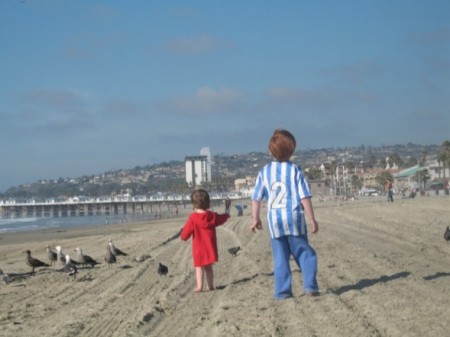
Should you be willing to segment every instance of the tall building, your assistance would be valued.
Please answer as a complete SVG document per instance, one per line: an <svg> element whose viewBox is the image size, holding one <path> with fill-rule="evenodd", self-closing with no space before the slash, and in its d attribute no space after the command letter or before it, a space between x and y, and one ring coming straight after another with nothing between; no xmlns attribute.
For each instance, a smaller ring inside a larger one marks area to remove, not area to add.
<svg viewBox="0 0 450 337"><path fill-rule="evenodd" d="M212 165L211 159L211 155L210 148L208 147L203 147L200 152L201 157L202 156L206 156L207 158L207 164L206 162L207 170L207 182L211 183L211 163Z"/></svg>
<svg viewBox="0 0 450 337"><path fill-rule="evenodd" d="M185 163L186 181L189 186L194 187L201 185L202 182L208 182L208 166L207 164L208 160L207 156L201 156L185 156Z"/></svg>

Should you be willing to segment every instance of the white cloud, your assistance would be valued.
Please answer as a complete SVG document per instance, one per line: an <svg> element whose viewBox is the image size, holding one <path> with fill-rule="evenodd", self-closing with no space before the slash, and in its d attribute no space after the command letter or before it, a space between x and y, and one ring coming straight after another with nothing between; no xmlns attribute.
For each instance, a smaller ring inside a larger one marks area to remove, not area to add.
<svg viewBox="0 0 450 337"><path fill-rule="evenodd" d="M219 49L228 48L232 47L234 44L230 40L218 38L213 37L205 34L194 37L173 39L166 42L163 46L163 50L164 50L170 53L179 54L199 54L203 53L212 52Z"/></svg>
<svg viewBox="0 0 450 337"><path fill-rule="evenodd" d="M217 90L212 89L208 87L203 87L198 89L194 95L187 97L176 98L169 100L156 103L155 107L159 110L167 112L171 112L186 113L192 115L205 115L223 113L231 113L241 111L244 107L244 94L238 90L230 88L224 88Z"/></svg>

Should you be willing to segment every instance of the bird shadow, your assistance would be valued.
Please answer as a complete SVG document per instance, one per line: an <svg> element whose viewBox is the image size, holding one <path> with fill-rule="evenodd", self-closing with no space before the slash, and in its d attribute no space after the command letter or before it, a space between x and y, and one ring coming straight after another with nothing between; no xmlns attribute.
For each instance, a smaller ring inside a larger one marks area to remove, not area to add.
<svg viewBox="0 0 450 337"><path fill-rule="evenodd" d="M14 273L6 273L2 275L2 276L6 283L8 283L19 282L27 279L35 275L36 275L36 271L34 272L30 271L32 272Z"/></svg>
<svg viewBox="0 0 450 337"><path fill-rule="evenodd" d="M427 281L428 281L436 279L442 277L449 277L450 275L450 273L448 272L437 272L437 273L433 275L429 275L422 278Z"/></svg>
<svg viewBox="0 0 450 337"><path fill-rule="evenodd" d="M361 290L365 288L373 286L379 283L384 283L403 278L406 278L412 274L409 272L405 271L401 272L388 276L384 275L378 278L370 279L363 279L359 281L355 284L343 286L330 291L336 295L340 295L346 292L353 290Z"/></svg>
<svg viewBox="0 0 450 337"><path fill-rule="evenodd" d="M123 269L130 269L134 267L128 264L126 264L121 266L118 268Z"/></svg>

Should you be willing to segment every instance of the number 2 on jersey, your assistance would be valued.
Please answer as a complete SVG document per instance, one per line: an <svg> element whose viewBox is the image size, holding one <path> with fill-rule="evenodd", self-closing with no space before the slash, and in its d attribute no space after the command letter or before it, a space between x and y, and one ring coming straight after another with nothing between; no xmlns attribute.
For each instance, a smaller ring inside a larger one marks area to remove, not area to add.
<svg viewBox="0 0 450 337"><path fill-rule="evenodd" d="M279 209L280 208L285 208L286 206L284 202L283 204L283 200L286 194L286 185L282 182L276 182L272 184L271 188L271 192L276 194L276 196L273 200L271 204L271 208Z"/></svg>

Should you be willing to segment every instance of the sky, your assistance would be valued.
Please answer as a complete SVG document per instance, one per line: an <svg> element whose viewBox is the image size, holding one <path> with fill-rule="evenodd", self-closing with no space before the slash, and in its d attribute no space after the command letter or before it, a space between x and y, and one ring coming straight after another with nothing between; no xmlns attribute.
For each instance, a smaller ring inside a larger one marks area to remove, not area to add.
<svg viewBox="0 0 450 337"><path fill-rule="evenodd" d="M275 128L286 128L296 136L298 150L367 145L424 144L440 144L450 138L450 0L348 0L246 1L176 0L172 1L122 0L0 0L0 192L5 192L9 187L45 179L53 179L99 174L110 170L125 169L172 160L183 161L186 155L198 155L202 147L209 147L212 154L239 154L254 151L267 151L268 140Z"/></svg>

